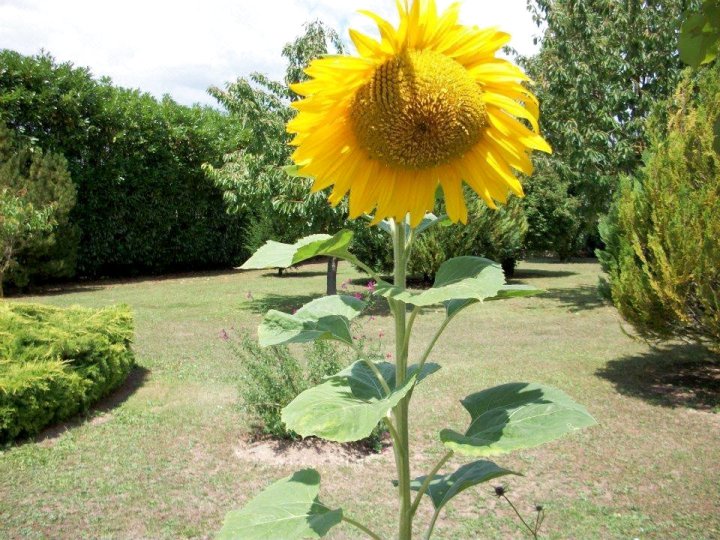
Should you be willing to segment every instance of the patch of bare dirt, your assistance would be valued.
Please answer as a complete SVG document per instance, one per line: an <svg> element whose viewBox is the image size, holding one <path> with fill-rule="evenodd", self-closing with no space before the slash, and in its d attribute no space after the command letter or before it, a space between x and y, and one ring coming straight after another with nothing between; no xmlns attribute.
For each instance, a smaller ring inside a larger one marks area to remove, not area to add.
<svg viewBox="0 0 720 540"><path fill-rule="evenodd" d="M323 465L351 465L365 463L370 461L392 459L392 447L384 441L380 453L361 443L335 443L312 437L305 439L294 441L270 439L250 440L243 440L234 447L234 453L237 458L244 461L258 462L281 466L285 465L294 466L300 465L313 467Z"/></svg>

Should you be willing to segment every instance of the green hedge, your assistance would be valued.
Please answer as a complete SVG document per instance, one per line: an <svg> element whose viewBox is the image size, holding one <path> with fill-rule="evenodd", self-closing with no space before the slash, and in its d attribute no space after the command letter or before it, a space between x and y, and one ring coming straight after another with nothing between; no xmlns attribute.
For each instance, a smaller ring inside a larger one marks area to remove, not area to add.
<svg viewBox="0 0 720 540"><path fill-rule="evenodd" d="M233 266L247 257L243 239L246 222L244 214L230 215L226 212L222 193L203 172L202 163L221 165L223 154L236 150L245 136L242 125L222 112L208 107L185 107L166 97L160 100L139 91L117 87L107 78L97 79L87 70L68 63L58 63L50 55L25 56L11 50L1 50L0 58L0 122L44 151L63 155L77 192L77 201L69 215L69 221L56 230L57 244L46 254L46 264L41 265L36 252L22 254L17 261L34 283L65 277L94 277L146 274ZM63 274L50 271L62 261Z"/></svg>
<svg viewBox="0 0 720 540"><path fill-rule="evenodd" d="M86 409L93 403L123 383L134 365L134 357L130 346L133 335L133 320L128 306L120 306L94 310L74 307L65 309L41 305L5 302L0 305L0 444L22 436L32 436L51 423L63 420Z"/></svg>

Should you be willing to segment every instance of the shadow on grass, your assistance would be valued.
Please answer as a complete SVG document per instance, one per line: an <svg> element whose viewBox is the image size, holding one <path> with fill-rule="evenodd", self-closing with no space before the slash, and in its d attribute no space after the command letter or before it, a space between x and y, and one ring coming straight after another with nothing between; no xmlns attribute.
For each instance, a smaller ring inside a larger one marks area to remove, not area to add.
<svg viewBox="0 0 720 540"><path fill-rule="evenodd" d="M687 407L700 410L717 410L720 406L720 358L701 346L690 344L676 344L652 349L648 352L611 361L607 365L596 372L597 376L612 382L621 394L641 398L654 404L670 407Z"/></svg>
<svg viewBox="0 0 720 540"><path fill-rule="evenodd" d="M586 285L570 288L555 288L547 289L538 297L557 302L559 306L567 309L571 312L587 311L603 307L608 305L607 301L601 297L596 286Z"/></svg>
<svg viewBox="0 0 720 540"><path fill-rule="evenodd" d="M312 277L325 276L327 272L319 271L296 271L291 268L288 268L283 271L282 275L279 274L277 270L264 273L260 276L265 277L272 277L280 279L299 278L308 278Z"/></svg>
<svg viewBox="0 0 720 540"><path fill-rule="evenodd" d="M99 291L109 286L133 284L148 282L161 282L184 279L209 278L239 275L243 270L222 268L222 269L193 271L183 272L170 272L162 274L153 274L134 276L104 278L75 282L64 282L30 287L26 290L11 288L5 292L7 297L20 298L28 296L57 296L78 293Z"/></svg>
<svg viewBox="0 0 720 540"><path fill-rule="evenodd" d="M69 430L87 423L102 423L103 414L110 412L122 404L144 384L148 377L150 370L140 366L135 366L126 379L123 384L91 406L88 411L75 416L65 421L47 427L33 438L18 441L18 445L30 442L43 443L51 442Z"/></svg>
<svg viewBox="0 0 720 540"><path fill-rule="evenodd" d="M6 296L16 298L22 298L28 296L36 296L40 297L49 296L60 296L72 294L96 292L104 289L104 286L98 285L84 285L77 283L68 283L34 288L24 291L13 290Z"/></svg>
<svg viewBox="0 0 720 540"><path fill-rule="evenodd" d="M528 269L520 267L515 269L513 275L513 279L543 278L570 277L568 276L578 275L578 272L559 270L535 269Z"/></svg>
<svg viewBox="0 0 720 540"><path fill-rule="evenodd" d="M246 300L239 305L239 308L257 314L263 315L272 309L287 313L292 313L311 301L324 296L323 294L305 295L290 295L266 294L261 297L256 299ZM390 314L389 306L386 299L378 296L374 300L373 304L362 313L363 316L385 316ZM347 292L340 290L337 294L348 294Z"/></svg>
<svg viewBox="0 0 720 540"><path fill-rule="evenodd" d="M262 297L245 301L239 307L244 310L250 311L257 314L265 314L268 310L272 309L287 313L291 313L309 302L322 296L322 294L306 295L291 295L269 294L264 294Z"/></svg>

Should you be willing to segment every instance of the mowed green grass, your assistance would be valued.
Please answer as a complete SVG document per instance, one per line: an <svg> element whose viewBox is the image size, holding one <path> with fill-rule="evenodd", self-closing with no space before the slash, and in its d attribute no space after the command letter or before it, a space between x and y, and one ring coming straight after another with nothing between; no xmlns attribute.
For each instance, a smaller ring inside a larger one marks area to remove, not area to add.
<svg viewBox="0 0 720 540"><path fill-rule="evenodd" d="M536 503L544 505L547 516L540 535L552 538L720 538L720 416L718 411L718 363L699 348L679 343L655 349L628 336L614 308L599 301L595 289L600 268L593 260L562 264L536 260L519 264L518 281L545 288L546 295L475 305L450 325L430 358L443 368L417 388L411 408L413 472L425 475L443 451L437 433L444 427L463 429L468 419L458 399L488 386L511 381L535 381L559 387L587 406L600 425L533 450L496 458L496 463L526 474L504 480L510 498L525 516L532 519ZM135 313L138 368L125 388L86 417L0 452L0 538L157 538L212 537L227 511L240 506L262 487L297 468L242 453L249 429L236 389L240 368L228 345L219 337L223 329L234 335L254 332L265 308L291 309L324 292L323 264L305 266L282 278L266 272L236 272L81 285L37 296L9 300L96 307L122 302L130 305ZM396 506L391 484L395 462L389 450L357 463L329 462L320 465L323 501L372 526L382 537L392 538ZM449 504L436 529L436 538L525 538L510 508L492 495L494 482L466 492ZM418 319L411 353L418 355L441 320L441 311L430 309ZM391 338L393 325L380 305L373 320L365 317L358 332L378 341L380 328ZM353 278L350 291L362 290L362 276L343 263L339 279ZM357 531L343 524L332 532L331 538L363 538ZM430 508L425 502L419 511L418 533L430 517ZM391 350L387 336L376 346ZM456 457L447 468L463 463Z"/></svg>

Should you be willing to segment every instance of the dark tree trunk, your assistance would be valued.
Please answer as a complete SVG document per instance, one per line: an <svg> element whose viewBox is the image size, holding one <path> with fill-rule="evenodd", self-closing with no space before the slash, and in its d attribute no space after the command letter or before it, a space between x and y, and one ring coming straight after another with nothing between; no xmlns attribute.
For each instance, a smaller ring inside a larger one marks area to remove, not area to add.
<svg viewBox="0 0 720 540"><path fill-rule="evenodd" d="M329 257L327 263L327 270L326 293L328 295L333 295L337 294L337 270L339 262L338 258Z"/></svg>
<svg viewBox="0 0 720 540"><path fill-rule="evenodd" d="M501 265L505 275L506 279L510 279L514 276L516 264L517 263L516 259L512 258L506 258L502 260Z"/></svg>

